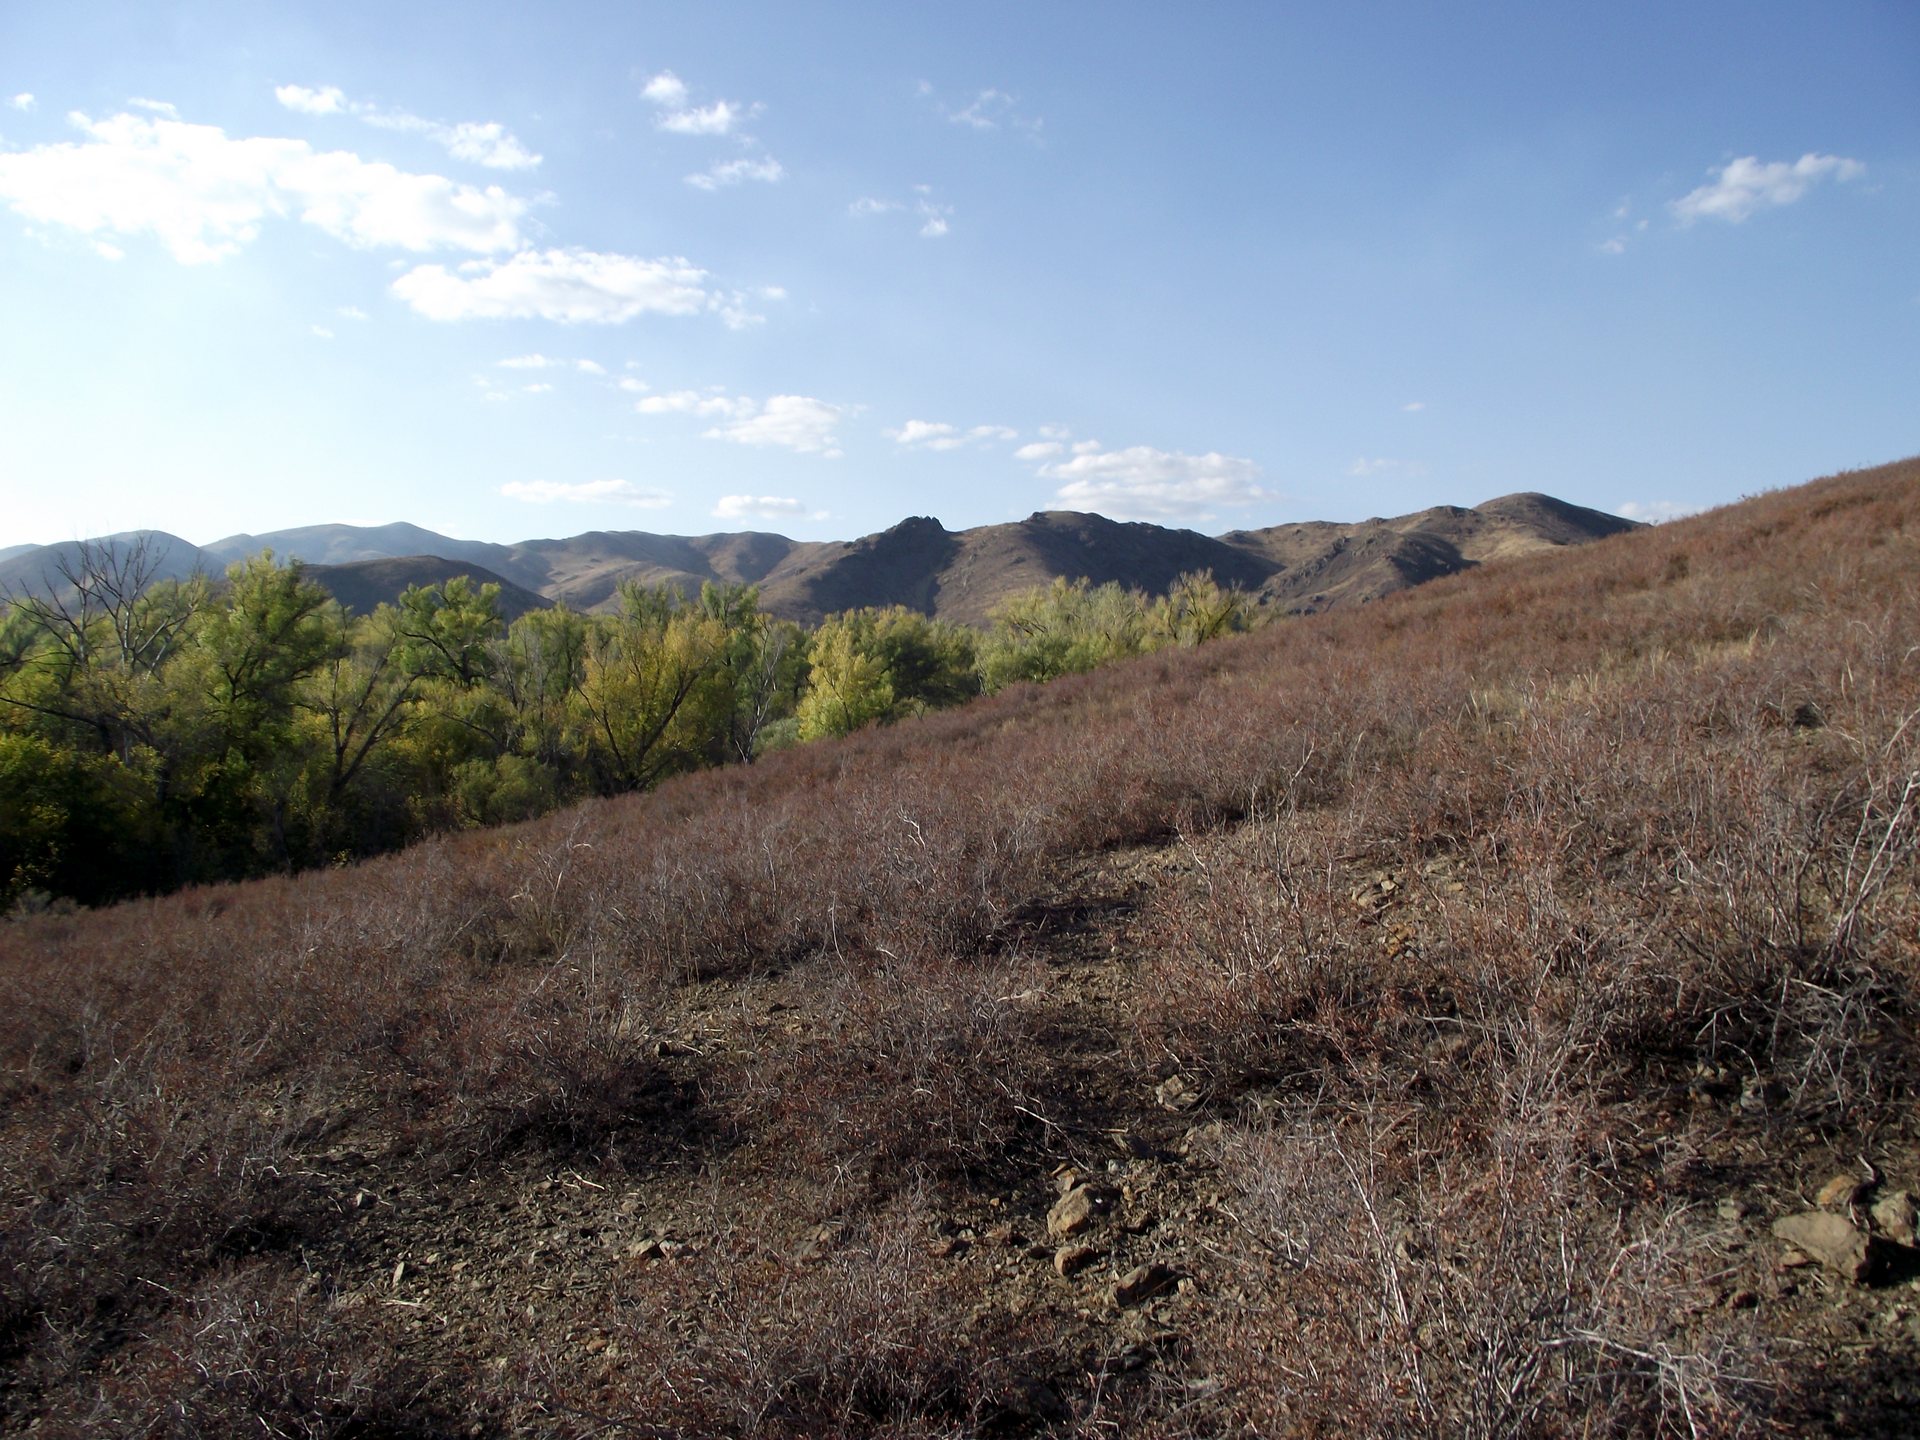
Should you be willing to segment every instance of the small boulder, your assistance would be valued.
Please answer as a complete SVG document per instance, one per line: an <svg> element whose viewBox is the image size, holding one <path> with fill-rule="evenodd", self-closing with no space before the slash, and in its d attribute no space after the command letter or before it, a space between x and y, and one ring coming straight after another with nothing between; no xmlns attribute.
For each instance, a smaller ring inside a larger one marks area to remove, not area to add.
<svg viewBox="0 0 1920 1440"><path fill-rule="evenodd" d="M1772 1226L1774 1235L1792 1245L1851 1282L1864 1283L1872 1267L1872 1247L1870 1237L1841 1216L1825 1211L1807 1211L1779 1218Z"/></svg>
<svg viewBox="0 0 1920 1440"><path fill-rule="evenodd" d="M1890 1239L1900 1244L1911 1246L1916 1242L1916 1231L1920 1226L1920 1217L1916 1213L1916 1206L1909 1192L1902 1190L1885 1195L1872 1206L1871 1213L1874 1224Z"/></svg>
<svg viewBox="0 0 1920 1440"><path fill-rule="evenodd" d="M1165 1293L1177 1285L1179 1277L1176 1271L1161 1262L1151 1262L1134 1268L1116 1282L1113 1292L1114 1302L1123 1307L1134 1306Z"/></svg>
<svg viewBox="0 0 1920 1440"><path fill-rule="evenodd" d="M1050 1210L1047 1219L1047 1232L1053 1239L1065 1239L1085 1230L1108 1204L1105 1195L1090 1185L1081 1184L1066 1192Z"/></svg>
<svg viewBox="0 0 1920 1440"><path fill-rule="evenodd" d="M1193 1079L1184 1075L1175 1075L1158 1085L1154 1091L1157 1102L1165 1109L1178 1112L1191 1109L1199 1103L1202 1097L1200 1089Z"/></svg>
<svg viewBox="0 0 1920 1440"><path fill-rule="evenodd" d="M1858 1179L1842 1172L1833 1176L1820 1188L1815 1197L1816 1205L1821 1209L1845 1213L1856 1201L1864 1188Z"/></svg>
<svg viewBox="0 0 1920 1440"><path fill-rule="evenodd" d="M1063 1246L1056 1250L1053 1257L1053 1267L1061 1277L1069 1277L1079 1272L1096 1259L1099 1253L1098 1247L1088 1243L1076 1243Z"/></svg>

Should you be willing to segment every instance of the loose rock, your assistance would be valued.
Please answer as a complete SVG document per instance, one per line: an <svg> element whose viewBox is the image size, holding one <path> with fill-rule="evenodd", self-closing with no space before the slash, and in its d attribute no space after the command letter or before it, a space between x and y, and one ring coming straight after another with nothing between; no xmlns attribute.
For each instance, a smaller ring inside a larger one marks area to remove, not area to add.
<svg viewBox="0 0 1920 1440"><path fill-rule="evenodd" d="M1849 1209L1859 1197L1863 1187L1855 1177L1847 1174L1836 1174L1827 1181L1816 1194L1816 1204L1820 1209L1843 1212Z"/></svg>
<svg viewBox="0 0 1920 1440"><path fill-rule="evenodd" d="M1175 1075L1157 1086L1154 1091L1157 1102L1165 1109L1176 1112L1192 1109L1201 1099L1200 1090L1193 1080L1183 1075Z"/></svg>
<svg viewBox="0 0 1920 1440"><path fill-rule="evenodd" d="M1113 1294L1114 1301L1122 1307L1137 1305L1173 1289L1178 1281L1178 1274L1170 1267L1157 1261L1136 1267L1115 1283Z"/></svg>
<svg viewBox="0 0 1920 1440"><path fill-rule="evenodd" d="M1853 1283L1863 1283L1871 1269L1872 1249L1869 1236L1841 1216L1826 1211L1807 1211L1783 1217L1773 1223L1773 1233Z"/></svg>
<svg viewBox="0 0 1920 1440"><path fill-rule="evenodd" d="M1061 1277L1068 1277L1083 1269L1097 1258L1099 1251L1097 1246L1084 1242L1062 1246L1053 1255L1053 1267Z"/></svg>
<svg viewBox="0 0 1920 1440"><path fill-rule="evenodd" d="M1106 1206L1106 1197L1092 1186L1082 1184L1067 1192L1050 1210L1047 1219L1047 1234L1056 1239L1064 1239L1085 1230Z"/></svg>
<svg viewBox="0 0 1920 1440"><path fill-rule="evenodd" d="M1890 1239L1902 1245L1914 1245L1916 1238L1916 1231L1920 1226L1920 1215L1916 1215L1916 1206L1908 1191L1898 1191L1885 1196L1873 1205L1871 1213L1874 1224Z"/></svg>

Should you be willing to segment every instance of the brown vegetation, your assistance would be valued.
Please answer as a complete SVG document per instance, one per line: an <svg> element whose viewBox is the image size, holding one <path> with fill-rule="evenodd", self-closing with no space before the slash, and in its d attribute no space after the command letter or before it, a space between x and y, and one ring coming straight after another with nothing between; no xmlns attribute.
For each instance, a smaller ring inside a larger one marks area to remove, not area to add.
<svg viewBox="0 0 1920 1440"><path fill-rule="evenodd" d="M504 829L445 838L364 865L0 925L0 1417L40 1433L367 1435L1582 1434L1900 1433L1915 1401L1914 1251L1879 1233L1868 1285L1797 1267L1765 1228L1843 1169L1862 1180L1842 1210L1920 1185L1914 987L1920 979L1920 461L1831 479L1602 544L1500 563L1368 606L1078 676Z"/></svg>

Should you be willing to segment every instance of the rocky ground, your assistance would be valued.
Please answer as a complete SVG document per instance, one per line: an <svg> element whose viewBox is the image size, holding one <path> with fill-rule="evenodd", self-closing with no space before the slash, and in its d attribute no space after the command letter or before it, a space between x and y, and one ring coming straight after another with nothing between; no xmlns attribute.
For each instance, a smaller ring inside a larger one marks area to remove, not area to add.
<svg viewBox="0 0 1920 1440"><path fill-rule="evenodd" d="M717 1426L748 1433L781 1404L779 1380L753 1391L757 1334L821 1352L825 1369L893 1364L860 1348L902 1314L979 1381L954 1429L1011 1434L1121 1428L1207 1435L1230 1422L1235 1380L1217 1367L1221 1329L1269 1324L1274 1292L1248 1287L1247 1254L1261 1243L1220 1163L1235 1137L1257 1132L1284 1103L1284 1084L1230 1088L1147 1055L1138 1039L1156 891L1194 884L1194 857L1177 844L1093 857L1008 929L1027 984L997 999L1022 1011L1048 1062L1047 1111L1019 1090L1016 1140L992 1164L939 1171L794 1164L791 1134L757 1135L721 1115L766 1052L804 1050L834 1029L814 970L689 987L659 1029L647 1129L613 1160L590 1145L558 1158L550 1147L455 1163L415 1153L410 1136L366 1128L345 1098L315 1127L301 1179L332 1222L309 1226L292 1248L295 1303L354 1334L379 1334L403 1363L376 1383L413 1387L389 1401L425 1433L699 1433L653 1427L634 1396L723 1383L748 1398L716 1403ZM1670 1303L1752 1343L1765 1382L1733 1407L1800 1434L1907 1435L1920 1408L1920 1254L1914 1248L1920 1145L1908 1106L1844 1135L1793 1116L1783 1080L1696 1072L1659 1093L1614 1096L1609 1123L1616 1151L1595 1209L1676 1216L1707 1261ZM1422 898L1447 894L1449 877L1350 865L1340 877L1357 924L1389 948L1421 943ZM290 1263L273 1235L256 1248ZM1442 1263L1401 1247L1407 1266Z"/></svg>

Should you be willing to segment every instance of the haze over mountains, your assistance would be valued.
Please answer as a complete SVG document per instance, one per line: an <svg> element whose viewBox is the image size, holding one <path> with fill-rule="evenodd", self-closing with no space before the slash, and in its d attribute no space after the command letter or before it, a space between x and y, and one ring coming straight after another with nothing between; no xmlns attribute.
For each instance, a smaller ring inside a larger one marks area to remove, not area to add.
<svg viewBox="0 0 1920 1440"><path fill-rule="evenodd" d="M502 609L509 617L557 601L586 612L614 608L621 583L675 584L692 594L703 582L755 584L765 611L805 623L857 606L901 605L948 620L982 625L1005 596L1063 577L1162 592L1182 573L1205 570L1287 614L1357 605L1494 558L1586 542L1636 527L1634 522L1531 492L1497 498L1470 509L1442 505L1401 517L1349 523L1307 522L1214 536L1074 512L1037 512L1022 521L951 532L933 518L913 517L879 533L844 542L802 542L759 531L688 537L604 530L506 545L458 540L406 523L367 527L334 524L232 536L202 547L160 531L133 532L92 542L125 545L145 537L162 576L183 577L198 569L217 575L231 562L270 548L279 557L300 561L342 602L363 613L412 584L433 584L460 573L502 584ZM0 589L13 594L59 584L60 563L71 565L80 545L69 542L0 552Z"/></svg>

